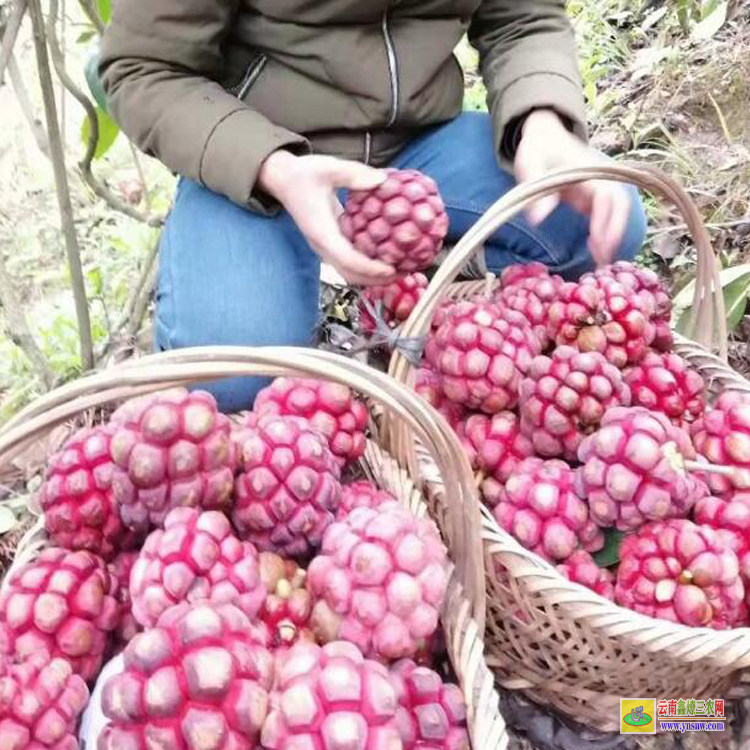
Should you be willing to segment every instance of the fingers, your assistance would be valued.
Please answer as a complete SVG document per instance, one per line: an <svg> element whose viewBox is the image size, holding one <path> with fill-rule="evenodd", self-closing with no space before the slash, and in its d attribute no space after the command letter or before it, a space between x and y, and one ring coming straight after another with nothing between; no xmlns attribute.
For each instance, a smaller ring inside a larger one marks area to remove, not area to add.
<svg viewBox="0 0 750 750"><path fill-rule="evenodd" d="M540 224L560 205L560 197L558 193L541 199L533 203L526 211L528 221L535 226Z"/></svg>
<svg viewBox="0 0 750 750"><path fill-rule="evenodd" d="M598 265L605 265L612 262L624 237L631 209L631 202L628 193L619 185L612 183L601 183L597 186L592 204L590 236L590 248L592 256Z"/></svg>
<svg viewBox="0 0 750 750"><path fill-rule="evenodd" d="M343 188L354 190L368 190L378 187L386 178L385 172L357 162L339 159L331 158L327 168L329 177L334 188L338 189Z"/></svg>

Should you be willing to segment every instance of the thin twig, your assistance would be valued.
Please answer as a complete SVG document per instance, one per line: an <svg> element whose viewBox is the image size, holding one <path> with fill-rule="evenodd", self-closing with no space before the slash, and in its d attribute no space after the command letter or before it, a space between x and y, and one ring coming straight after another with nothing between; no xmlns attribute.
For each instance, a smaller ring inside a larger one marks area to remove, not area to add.
<svg viewBox="0 0 750 750"><path fill-rule="evenodd" d="M31 130L35 141L40 151L49 159L50 155L49 145L46 132L41 121L37 118L20 70L13 54L8 63L7 69L9 78L13 87L19 106Z"/></svg>
<svg viewBox="0 0 750 750"><path fill-rule="evenodd" d="M79 0L79 5L89 20L95 27L97 31L101 36L104 32L105 26L94 3L90 0Z"/></svg>
<svg viewBox="0 0 750 750"><path fill-rule="evenodd" d="M153 264L149 273L144 282L139 295L137 296L126 332L127 336L132 340L137 336L150 301L155 286L157 274L157 269L155 264Z"/></svg>
<svg viewBox="0 0 750 750"><path fill-rule="evenodd" d="M65 163L65 154L60 132L53 83L48 55L44 21L40 0L28 0L28 8L32 23L39 78L42 92L51 155L62 227L65 243L78 324L82 367L87 370L94 368L93 346L89 311L82 268L80 247L76 233L74 217Z"/></svg>
<svg viewBox="0 0 750 750"><path fill-rule="evenodd" d="M64 86L85 110L89 121L89 138L85 155L79 165L84 180L92 191L113 209L147 225L158 227L164 224L164 217L147 216L120 199L102 182L92 173L92 165L99 140L99 131L96 107L71 78L65 68L61 49L55 26L58 10L58 0L50 0L47 28L50 55L57 74Z"/></svg>
<svg viewBox="0 0 750 750"><path fill-rule="evenodd" d="M705 224L706 228L715 230L735 228L739 226L750 224L750 217L723 222L709 223ZM648 230L647 235L652 236L674 232L684 232L690 229L686 224L676 224L668 227L659 227Z"/></svg>
<svg viewBox="0 0 750 750"><path fill-rule="evenodd" d="M147 213L151 213L151 198L145 174L140 158L139 154L133 143L128 139L127 141L142 189L144 203Z"/></svg>
<svg viewBox="0 0 750 750"><path fill-rule="evenodd" d="M719 120L722 131L729 146L733 146L733 141L727 122L723 113L717 102L710 92L706 93L716 113Z"/></svg>
<svg viewBox="0 0 750 750"><path fill-rule="evenodd" d="M6 23L0 23L0 29L5 29L0 42L0 85L4 84L4 73L13 51L22 23L28 4L28 0L17 0L12 12Z"/></svg>

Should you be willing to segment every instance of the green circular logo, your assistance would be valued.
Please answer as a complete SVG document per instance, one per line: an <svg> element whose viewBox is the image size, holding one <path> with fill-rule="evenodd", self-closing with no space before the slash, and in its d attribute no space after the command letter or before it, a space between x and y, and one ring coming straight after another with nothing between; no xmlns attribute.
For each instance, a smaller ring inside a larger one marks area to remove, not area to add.
<svg viewBox="0 0 750 750"><path fill-rule="evenodd" d="M629 713L623 717L623 721L630 726L634 726L638 727L645 726L651 723L652 719L647 713L643 713L636 718L634 718L632 714Z"/></svg>

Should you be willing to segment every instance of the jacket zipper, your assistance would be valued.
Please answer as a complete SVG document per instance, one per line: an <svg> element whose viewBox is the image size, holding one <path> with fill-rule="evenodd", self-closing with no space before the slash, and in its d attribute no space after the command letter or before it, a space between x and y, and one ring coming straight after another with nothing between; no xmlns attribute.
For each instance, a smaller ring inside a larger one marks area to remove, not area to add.
<svg viewBox="0 0 750 750"><path fill-rule="evenodd" d="M383 16L381 26L387 55L392 95L392 103L389 116L386 122L386 127L392 126L397 119L399 102L399 92L398 63L393 42L388 23L388 12L386 11Z"/></svg>
<svg viewBox="0 0 750 750"><path fill-rule="evenodd" d="M231 91L237 98L242 99L246 96L249 90L255 82L264 68L268 58L266 54L261 54L249 65L240 83L234 86Z"/></svg>
<svg viewBox="0 0 750 750"><path fill-rule="evenodd" d="M371 156L372 134L366 130L364 138L364 154L363 161L365 165L369 165Z"/></svg>

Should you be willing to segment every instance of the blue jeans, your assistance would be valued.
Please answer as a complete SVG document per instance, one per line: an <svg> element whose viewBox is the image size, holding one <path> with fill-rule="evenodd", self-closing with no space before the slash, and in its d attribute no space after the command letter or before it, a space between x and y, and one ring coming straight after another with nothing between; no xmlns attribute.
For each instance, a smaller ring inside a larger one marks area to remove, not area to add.
<svg viewBox="0 0 750 750"><path fill-rule="evenodd" d="M252 213L193 182L182 179L161 240L156 319L156 346L161 350L204 345L280 345L303 346L311 343L318 313L319 261L285 211L272 219ZM392 167L419 169L437 181L450 217L449 242L456 242L496 200L514 186L514 177L498 167L494 154L490 118L484 113L465 113L449 123L428 130L415 139L394 159ZM576 278L593 267L587 248L588 220L568 206L560 206L540 227L533 227L520 215L499 229L485 246L488 269L497 272L513 262L540 261L567 278ZM251 407L256 392L265 383L258 379L234 379L209 385L225 412ZM633 210L618 257L631 260L641 248L645 234L645 216L637 192L633 189Z"/></svg>

